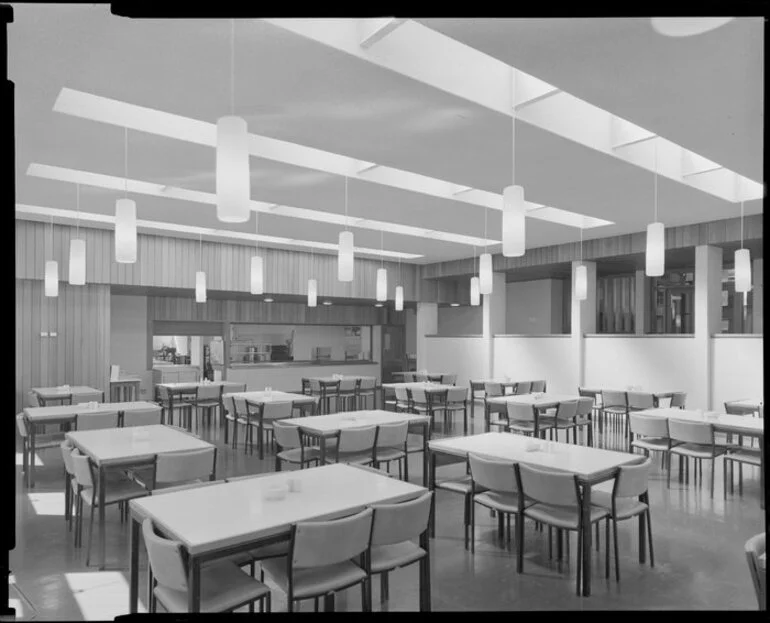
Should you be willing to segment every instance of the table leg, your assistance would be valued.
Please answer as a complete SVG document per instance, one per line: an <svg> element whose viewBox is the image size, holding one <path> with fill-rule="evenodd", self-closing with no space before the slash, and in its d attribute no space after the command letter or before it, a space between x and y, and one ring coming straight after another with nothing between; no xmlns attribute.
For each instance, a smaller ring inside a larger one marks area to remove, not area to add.
<svg viewBox="0 0 770 623"><path fill-rule="evenodd" d="M539 411L536 407L534 410L534 437L537 438L539 437Z"/></svg>
<svg viewBox="0 0 770 623"><path fill-rule="evenodd" d="M200 611L200 564L195 557L190 557L188 567L188 612L192 613L196 613Z"/></svg>
<svg viewBox="0 0 770 623"><path fill-rule="evenodd" d="M430 429L429 428L429 423L425 423L423 429L423 486L427 488L429 485L428 463L429 465L428 456L429 451L428 446L428 441ZM408 455L405 459L406 462L408 459Z"/></svg>
<svg viewBox="0 0 770 623"><path fill-rule="evenodd" d="M30 444L28 462L28 467L27 482L29 488L34 488L35 484L34 474L35 472L36 437L36 426L33 424L28 427L29 433Z"/></svg>
<svg viewBox="0 0 770 623"><path fill-rule="evenodd" d="M583 484L583 493L581 502L582 524L583 537L582 538L582 561L578 561L582 566L582 596L590 596L591 586L591 564L592 540L590 516L591 500L591 485L587 482Z"/></svg>
<svg viewBox="0 0 770 623"><path fill-rule="evenodd" d="M106 552L105 525L105 520L106 476L104 468L100 465L98 475L99 501L99 570L104 570L105 566Z"/></svg>
<svg viewBox="0 0 770 623"><path fill-rule="evenodd" d="M430 490L434 492L434 498L435 496L435 483L436 461L436 454L430 450L429 465L429 481L428 486ZM431 537L435 537L435 512L433 512L430 517L431 529Z"/></svg>
<svg viewBox="0 0 770 623"><path fill-rule="evenodd" d="M765 452L764 445L764 440L763 435L759 435L758 439L760 451L760 505L763 510L765 507L765 482L764 467L765 461L764 456Z"/></svg>
<svg viewBox="0 0 770 623"><path fill-rule="evenodd" d="M320 457L320 465L322 466L326 464L326 438L322 436L319 437Z"/></svg>
<svg viewBox="0 0 770 623"><path fill-rule="evenodd" d="M137 613L138 607L138 579L139 537L140 525L138 520L132 514L131 519L131 525L129 541L129 580L130 584L129 597L129 613L133 614Z"/></svg>

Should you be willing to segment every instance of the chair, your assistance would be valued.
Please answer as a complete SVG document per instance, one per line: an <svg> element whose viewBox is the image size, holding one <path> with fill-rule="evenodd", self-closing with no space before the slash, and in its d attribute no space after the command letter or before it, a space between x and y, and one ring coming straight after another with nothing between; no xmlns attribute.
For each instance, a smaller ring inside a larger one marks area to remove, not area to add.
<svg viewBox="0 0 770 623"><path fill-rule="evenodd" d="M32 406L39 406L46 407L44 406L63 405L72 405L72 394L62 394L55 397L47 398L35 393L35 397L38 403L38 404Z"/></svg>
<svg viewBox="0 0 770 623"><path fill-rule="evenodd" d="M517 382L513 389L513 394L524 394L531 393L536 390L532 389L533 383L529 382ZM543 387L545 386L543 383Z"/></svg>
<svg viewBox="0 0 770 623"><path fill-rule="evenodd" d="M357 399L357 390L360 379L353 378L353 379L346 378L340 380L337 392L337 411L344 411L355 410Z"/></svg>
<svg viewBox="0 0 770 623"><path fill-rule="evenodd" d="M597 393L596 391L581 387L578 387L578 394L580 397L591 398L592 402L592 411L593 421L598 423L600 433L602 432L601 403L601 392Z"/></svg>
<svg viewBox="0 0 770 623"><path fill-rule="evenodd" d="M416 372L414 374L414 381L412 382L416 382L423 383L428 382L428 375L424 373L420 373Z"/></svg>
<svg viewBox="0 0 770 623"><path fill-rule="evenodd" d="M404 465L403 476L403 480L408 481L407 440L409 428L409 422L405 421L391 424L385 424L379 425L376 435L376 441L374 449L374 455L373 466L378 469L381 463L386 463L386 469L389 474L389 466L392 461L397 461L399 472L399 479L402 479L402 461Z"/></svg>
<svg viewBox="0 0 770 623"><path fill-rule="evenodd" d="M717 446L715 442L714 431L712 424L705 422L698 422L678 420L674 418L669 418L669 432L671 439L680 443L671 448L670 453L680 456L680 469L679 473L680 481L682 480L682 458L687 459L689 471L689 458L695 459L695 465L696 469L700 468L702 481L702 459L711 460L711 471L710 490L711 498L713 498L714 488L715 462L716 457L723 455L727 449L723 446ZM670 488L670 476L671 472L669 468L668 473L667 484ZM695 475L697 479L697 470Z"/></svg>
<svg viewBox="0 0 770 623"><path fill-rule="evenodd" d="M517 463L515 467L519 492L520 512L522 516L567 532L577 531L577 560L582 562L583 544L583 513L581 513L581 493L577 476L569 473L545 471ZM605 575L609 578L609 537L610 515L607 509L592 504L589 510L589 520L591 525L605 519ZM522 574L524 556L523 521L519 521L517 538L518 550L517 571ZM582 574L582 564L578 564L576 590L580 596ZM534 503L529 506L524 506L527 500Z"/></svg>
<svg viewBox="0 0 770 623"><path fill-rule="evenodd" d="M546 380L539 380L537 381L533 381L529 389L530 393L540 393L546 391ZM526 393L525 391L520 393Z"/></svg>
<svg viewBox="0 0 770 623"><path fill-rule="evenodd" d="M174 414L170 409L173 401L173 411L180 414L180 425L185 425L185 421L190 422L193 405L197 397L197 388L191 390L181 390L171 389L162 385L157 387L158 395L158 401L161 405L163 409L162 421L173 425L174 421ZM187 428L191 427L188 423Z"/></svg>
<svg viewBox="0 0 770 623"><path fill-rule="evenodd" d="M350 516L329 521L303 522L292 525L288 557L264 561L261 566L287 595L288 612L293 612L295 602L324 596L329 609L334 609L334 594L338 591L360 584L362 589L362 605L364 611L371 611L370 578L368 559L373 513L370 508Z"/></svg>
<svg viewBox="0 0 770 623"><path fill-rule="evenodd" d="M330 460L327 451L326 463L347 463L372 464L375 459L375 447L377 439L377 426L365 426L367 427L346 428L339 431L337 438L337 442L334 452L334 460Z"/></svg>
<svg viewBox="0 0 770 623"><path fill-rule="evenodd" d="M687 392L677 392L671 395L670 404L670 408L675 408L684 409L686 404Z"/></svg>
<svg viewBox="0 0 770 623"><path fill-rule="evenodd" d="M650 452L661 452L661 462L670 470L670 450L675 443L671 438L669 432L669 422L668 418L650 415L631 413L629 418L632 440L630 446L630 451L639 448L643 450L645 456L649 456Z"/></svg>
<svg viewBox="0 0 770 623"><path fill-rule="evenodd" d="M186 560L182 554L182 543L158 536L155 532L151 519L147 518L142 522L142 530L152 577L152 588L149 607L150 613L155 613L158 601L166 611L172 613L181 613L188 612L188 576ZM226 561L203 565L200 572L200 611L206 613L230 612L245 605L249 605L249 611L254 612L254 604L257 600L268 613L271 607L271 593L266 585L241 571L236 564Z"/></svg>
<svg viewBox="0 0 770 623"><path fill-rule="evenodd" d="M17 429L21 438L22 444L22 472L28 480L30 475L29 464L29 454L31 450L31 445L28 426L26 418L22 412L16 415ZM35 438L35 452L47 449L59 447L64 440L64 432L50 433L36 433Z"/></svg>
<svg viewBox="0 0 770 623"><path fill-rule="evenodd" d="M411 411L411 402L408 390L405 386L400 385L395 387L395 402L394 400L395 411L400 412L407 411Z"/></svg>
<svg viewBox="0 0 770 623"><path fill-rule="evenodd" d="M471 477L469 473L470 469L468 461L465 462L467 475L458 479L434 480L434 489L439 490L444 490L463 495L464 501L463 525L464 527L464 546L466 550L469 548L471 523L471 512L473 488ZM476 490L478 493L484 489L477 485ZM435 524L435 514L432 521ZM432 531L435 532L435 526Z"/></svg>
<svg viewBox="0 0 770 623"><path fill-rule="evenodd" d="M475 410L476 402L478 401L485 402L485 397L484 382L475 382L471 380L470 383L471 416L472 420L475 416Z"/></svg>
<svg viewBox="0 0 770 623"><path fill-rule="evenodd" d="M195 404L196 410L196 421L199 414L200 416L200 423L196 422L199 431L202 424L206 422L210 429L213 411L219 411L222 407L222 399L224 388L224 384L205 384L198 387L197 400Z"/></svg>
<svg viewBox="0 0 770 623"><path fill-rule="evenodd" d="M77 399L79 403L85 403L92 402L103 403L106 401L104 399L105 395L104 391L98 390L93 392L83 393L77 393Z"/></svg>
<svg viewBox="0 0 770 623"><path fill-rule="evenodd" d="M440 384L441 383L447 385L454 385L456 384L457 376L456 374L446 374L441 376Z"/></svg>
<svg viewBox="0 0 770 623"><path fill-rule="evenodd" d="M317 465L320 461L320 448L316 446L306 446L299 427L291 424L285 424L276 419L272 424L274 437L277 447L275 466L276 471L281 471L282 462L298 465L303 469L313 462Z"/></svg>
<svg viewBox="0 0 770 623"><path fill-rule="evenodd" d="M514 515L516 522L523 520L520 515L521 507L520 496L513 462L491 460L471 453L468 457L471 475L471 496L470 533L471 553L475 552L475 505L480 504L496 512L498 517L498 535L502 542L504 522L507 518L507 543L510 548L510 516ZM517 542L517 549L521 548L521 544ZM515 535L520 534L516 528Z"/></svg>
<svg viewBox="0 0 770 623"><path fill-rule="evenodd" d="M487 401L491 398L499 397L504 395L504 389L502 383L492 382L484 382L484 400L485 430L489 432L489 424L491 413L505 413L506 409L505 405L491 404Z"/></svg>
<svg viewBox="0 0 770 623"><path fill-rule="evenodd" d="M723 467L724 497L726 500L728 479L728 466L729 468L729 481L731 494L734 494L734 464L739 464L739 494L743 495L743 465L747 465L756 467L762 469L762 459L760 449L746 448L741 447L739 448L730 448L724 456Z"/></svg>
<svg viewBox="0 0 770 623"><path fill-rule="evenodd" d="M555 431L558 442L558 430L565 430L566 442L569 443L569 431L573 430L573 443L577 444L577 427L576 420L578 409L578 401L563 401L558 404L555 416L551 417L547 416L540 416L539 421L540 427L544 424L549 430L549 439L553 440Z"/></svg>
<svg viewBox="0 0 770 623"><path fill-rule="evenodd" d="M334 399L334 412L339 411L339 391L341 380L329 381L320 380L320 401L321 413L332 413L331 408L331 400Z"/></svg>
<svg viewBox="0 0 770 623"><path fill-rule="evenodd" d="M264 454L264 447L265 435L271 436L273 431L273 424L276 420L292 418L293 402L264 402L256 403L246 400L247 428L247 434L246 443L244 447L245 453L248 446L253 453L253 432L255 428L257 429L259 458L263 460Z"/></svg>
<svg viewBox="0 0 770 623"><path fill-rule="evenodd" d="M153 490L169 486L192 482L211 481L215 480L216 466L216 447L184 451L161 453L155 457L154 473L149 488Z"/></svg>
<svg viewBox="0 0 770 623"><path fill-rule="evenodd" d="M766 533L762 532L750 538L745 545L745 550L748 564L754 586L759 608L762 611L766 610L767 601L766 588Z"/></svg>
<svg viewBox="0 0 770 623"><path fill-rule="evenodd" d="M430 603L429 537L428 532L433 501L433 491L428 491L416 499L394 504L382 504L372 505L373 516L370 543L370 575L380 575L381 585L381 602L389 600L389 572L420 562L420 610L425 602ZM419 537L420 544L415 544L412 539Z"/></svg>
<svg viewBox="0 0 770 623"><path fill-rule="evenodd" d="M442 374L428 374L427 377L427 381L433 383L441 383L442 381Z"/></svg>
<svg viewBox="0 0 770 623"><path fill-rule="evenodd" d="M294 401L292 403L292 417L304 417L316 414L318 411L320 397L314 397L312 403L306 400ZM295 411L299 413L295 416Z"/></svg>
<svg viewBox="0 0 770 623"><path fill-rule="evenodd" d="M617 522L639 516L640 520L640 531L644 530L645 517L650 560L650 566L654 568L654 559L648 490L648 480L652 459L648 457L638 464L620 466L615 478L596 485L591 489L592 504L607 509L612 520L616 577L616 581L620 581L618 554ZM639 551L640 563L644 561L644 551Z"/></svg>
<svg viewBox="0 0 770 623"><path fill-rule="evenodd" d="M311 387L311 383L310 379L306 378L302 378L301 380L302 388L301 393L304 395L311 395L312 392Z"/></svg>
<svg viewBox="0 0 770 623"><path fill-rule="evenodd" d="M657 402L655 397L652 393L644 392L630 391L626 393L627 399L627 405L629 412L655 408L657 407Z"/></svg>
<svg viewBox="0 0 770 623"><path fill-rule="evenodd" d="M39 396L36 392L30 390L27 394L27 398L29 406L34 407L39 407L43 406L43 405Z"/></svg>
<svg viewBox="0 0 770 623"><path fill-rule="evenodd" d="M429 396L425 389L415 387L411 391L410 409L414 412L420 414L425 414L431 416L431 429L433 429L435 424L434 417L435 412L443 409L446 402L445 398L448 390L441 392L434 392Z"/></svg>
<svg viewBox="0 0 770 623"><path fill-rule="evenodd" d="M462 411L463 415L463 431L466 436L468 431L467 423L467 409L468 397L467 390L463 387L455 387L447 390L446 400L443 406L445 417L445 425L448 419L451 428L453 421L453 413Z"/></svg>
<svg viewBox="0 0 770 623"><path fill-rule="evenodd" d="M625 429L629 411L626 392L610 391L601 390L601 404L600 417L603 422L603 428L609 430L611 421L614 429L620 428L621 433L625 438L626 434Z"/></svg>
<svg viewBox="0 0 770 623"><path fill-rule="evenodd" d="M231 395L223 399L225 409L224 432L224 440L226 445L228 442L228 430L231 422L233 428L232 443L232 447L235 448L237 434L236 427L239 425L247 426L248 420L246 416L247 412L244 398L235 398ZM246 430L244 427L244 435Z"/></svg>
<svg viewBox="0 0 770 623"><path fill-rule="evenodd" d="M535 425L536 409L533 405L510 402L507 404L508 414L508 428L511 432L527 435L535 435ZM544 439L546 431L553 427L553 422L546 419L542 424L538 416L538 427L537 432L538 436Z"/></svg>
<svg viewBox="0 0 770 623"><path fill-rule="evenodd" d="M159 407L137 410L127 410L123 412L123 427L131 427L153 425L157 425L161 424L161 417L162 409Z"/></svg>
<svg viewBox="0 0 770 623"><path fill-rule="evenodd" d="M78 431L103 429L112 428L118 428L119 413L117 411L110 413L96 413L90 414L86 412L82 412L77 415L75 424Z"/></svg>
<svg viewBox="0 0 770 623"><path fill-rule="evenodd" d="M359 381L357 403L359 410L362 406L367 409L369 397L372 399L372 407L376 407L376 395L377 379L374 377L362 377Z"/></svg>
<svg viewBox="0 0 770 623"><path fill-rule="evenodd" d="M66 438L60 445L65 471L65 485L64 489L65 495L65 512L64 516L70 531L72 530L72 509L74 500L75 480L74 468L71 456L75 446Z"/></svg>

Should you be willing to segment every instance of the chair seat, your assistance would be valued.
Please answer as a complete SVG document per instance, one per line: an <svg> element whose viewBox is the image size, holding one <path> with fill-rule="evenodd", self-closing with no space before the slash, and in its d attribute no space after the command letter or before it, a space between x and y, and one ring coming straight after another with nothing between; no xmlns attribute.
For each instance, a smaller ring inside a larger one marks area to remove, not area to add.
<svg viewBox="0 0 770 623"><path fill-rule="evenodd" d="M507 513L518 513L519 509L519 495L516 493L506 493L495 491L488 491L479 493L474 496L474 501L488 508L501 511Z"/></svg>
<svg viewBox="0 0 770 623"><path fill-rule="evenodd" d="M351 561L347 561L337 564L315 568L295 569L293 579L294 599L303 599L326 594L354 584L364 580L367 576L363 569ZM288 594L287 558L275 558L264 562L262 566L263 570L270 575L282 591Z"/></svg>
<svg viewBox="0 0 770 623"><path fill-rule="evenodd" d="M759 449L754 450L746 448L748 449L741 449L729 452L725 457L726 460L732 460L757 466L761 466L761 455Z"/></svg>
<svg viewBox="0 0 770 623"><path fill-rule="evenodd" d="M378 462L385 461L390 461L403 459L406 455L403 449L393 448L383 448L376 450L376 459Z"/></svg>
<svg viewBox="0 0 770 623"><path fill-rule="evenodd" d="M615 414L619 414L623 415L627 413L626 408L618 406L610 406L606 407L602 407L602 411L605 413Z"/></svg>
<svg viewBox="0 0 770 623"><path fill-rule="evenodd" d="M373 546L371 549L371 569L372 573L379 573L391 570L411 564L423 558L426 554L425 550L409 540L401 543L379 546Z"/></svg>
<svg viewBox="0 0 770 623"><path fill-rule="evenodd" d="M145 496L148 494L147 489L136 483L129 480L110 482L105 489L105 505L108 505L119 502ZM90 504L93 493L93 487L88 487L81 490L81 496L86 503ZM98 491L94 504L98 507L99 503Z"/></svg>
<svg viewBox="0 0 770 623"><path fill-rule="evenodd" d="M462 403L445 403L447 404L443 405L444 409L448 411L462 411L466 410L466 406Z"/></svg>
<svg viewBox="0 0 770 623"><path fill-rule="evenodd" d="M635 498L616 498L616 520L622 520L636 516L647 510L648 505ZM604 508L611 513L612 507L612 492L613 480L608 482L592 487L591 494L591 504ZM609 490L601 485L609 484Z"/></svg>
<svg viewBox="0 0 770 623"><path fill-rule="evenodd" d="M646 437L644 438L636 439L632 441L631 446L644 449L656 451L668 451L670 443L674 443L668 438L660 438Z"/></svg>
<svg viewBox="0 0 770 623"><path fill-rule="evenodd" d="M200 611L210 613L226 612L265 596L269 593L269 588L259 581L240 570L238 566L230 562L202 566L200 576ZM188 612L188 596L186 591L174 590L160 585L155 588L154 592L157 598L166 609L174 613Z"/></svg>
<svg viewBox="0 0 770 623"><path fill-rule="evenodd" d="M510 422L509 427L508 425L509 430L513 430L521 432L534 432L534 421L515 420ZM546 430L553 427L553 424L548 422L538 421L538 430L541 431Z"/></svg>
<svg viewBox="0 0 770 623"><path fill-rule="evenodd" d="M58 434L52 433L41 435L36 435L35 442L35 450L42 450L61 446L61 444L65 439L64 433ZM29 445L31 451L31 442Z"/></svg>
<svg viewBox="0 0 770 623"><path fill-rule="evenodd" d="M560 528L565 529L577 530L579 518L580 510L577 506L559 506L537 503L525 509L524 515L529 518ZM605 517L609 514L606 508L599 507L592 504L590 511L590 522L593 523Z"/></svg>
<svg viewBox="0 0 770 623"><path fill-rule="evenodd" d="M221 403L217 400L201 400L197 402L197 406L200 407L204 407L208 408L215 407L219 407Z"/></svg>
<svg viewBox="0 0 770 623"><path fill-rule="evenodd" d="M719 446L714 446L712 451L712 445L704 445L698 444L684 443L671 448L671 453L696 458L713 458L725 454L727 448Z"/></svg>
<svg viewBox="0 0 770 623"><path fill-rule="evenodd" d="M289 545L289 541L282 541L270 544L246 551L238 553L226 558L226 560L235 564L240 567L244 566L253 562L265 560L273 558L279 558L288 555Z"/></svg>
<svg viewBox="0 0 770 623"><path fill-rule="evenodd" d="M326 456L326 463L331 464L337 462L342 463L347 463L368 464L372 462L373 458L371 452L340 452L338 456L338 460L336 461L331 457Z"/></svg>
<svg viewBox="0 0 770 623"><path fill-rule="evenodd" d="M427 405L416 404L412 404L411 408L415 411L425 413L429 412L430 410L427 406ZM435 404L434 407L435 409Z"/></svg>
<svg viewBox="0 0 770 623"><path fill-rule="evenodd" d="M282 460L290 463L297 464L301 463L302 457L302 453L300 448L290 448L277 453L277 457ZM316 460L320 458L320 448L317 446L306 446L304 449L304 458L305 462L312 460Z"/></svg>
<svg viewBox="0 0 770 623"><path fill-rule="evenodd" d="M407 454L422 452L424 452L424 447L422 442L416 442L412 443L407 443Z"/></svg>
<svg viewBox="0 0 770 623"><path fill-rule="evenodd" d="M492 426L498 426L506 428L509 426L509 421L508 419L504 419L500 418L502 419L493 419L495 420L490 419L489 425Z"/></svg>
<svg viewBox="0 0 770 623"><path fill-rule="evenodd" d="M447 490L462 494L470 494L471 490L471 476L466 476L465 478L458 480L449 480L437 482L435 484L435 488Z"/></svg>

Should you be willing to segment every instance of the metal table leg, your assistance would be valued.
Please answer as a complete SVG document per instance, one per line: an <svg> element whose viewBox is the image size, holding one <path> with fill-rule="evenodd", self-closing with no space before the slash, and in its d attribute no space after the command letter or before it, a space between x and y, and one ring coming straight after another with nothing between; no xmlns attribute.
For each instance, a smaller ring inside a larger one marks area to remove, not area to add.
<svg viewBox="0 0 770 623"><path fill-rule="evenodd" d="M106 554L105 523L106 474L104 468L100 464L98 475L99 522L99 570L104 570L105 566Z"/></svg>
<svg viewBox="0 0 770 623"><path fill-rule="evenodd" d="M139 539L140 525L138 520L131 514L131 524L129 542L129 550L130 554L129 559L129 613L133 614L137 613L138 607L138 577Z"/></svg>
<svg viewBox="0 0 770 623"><path fill-rule="evenodd" d="M582 596L590 596L591 588L591 564L592 540L590 516L591 502L591 483L584 482L581 504L583 540L582 549L582 561L578 562L582 565Z"/></svg>

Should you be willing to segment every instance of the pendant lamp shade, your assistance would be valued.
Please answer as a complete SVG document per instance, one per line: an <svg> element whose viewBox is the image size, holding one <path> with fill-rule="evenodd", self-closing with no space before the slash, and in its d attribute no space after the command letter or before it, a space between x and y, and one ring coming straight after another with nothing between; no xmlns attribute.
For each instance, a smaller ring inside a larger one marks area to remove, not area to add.
<svg viewBox="0 0 770 623"><path fill-rule="evenodd" d="M517 257L525 255L525 211L524 190L522 186L507 186L503 192L502 242L502 252L505 257Z"/></svg>
<svg viewBox="0 0 770 623"><path fill-rule="evenodd" d="M581 264L575 268L575 287L574 292L576 300L586 300L587 296L587 267Z"/></svg>
<svg viewBox="0 0 770 623"><path fill-rule="evenodd" d="M488 253L484 253L479 256L479 290L480 294L491 294L493 289L492 264L492 256Z"/></svg>
<svg viewBox="0 0 770 623"><path fill-rule="evenodd" d="M136 213L136 203L132 200L123 198L117 200L116 204L115 221L115 260L119 263L135 263L137 255L137 236Z"/></svg>
<svg viewBox="0 0 770 623"><path fill-rule="evenodd" d="M263 266L263 261L261 256L252 256L251 259L250 292L254 295L262 295L264 289Z"/></svg>
<svg viewBox="0 0 770 623"><path fill-rule="evenodd" d="M748 249L739 249L735 251L735 291L746 293L750 291L752 287L752 282L750 252Z"/></svg>
<svg viewBox="0 0 770 623"><path fill-rule="evenodd" d="M480 303L480 292L479 277L475 276L470 279L470 304L473 306L478 306Z"/></svg>
<svg viewBox="0 0 770 623"><path fill-rule="evenodd" d="M387 269L381 268L377 270L376 289L376 300L379 302L383 302L387 300Z"/></svg>
<svg viewBox="0 0 770 623"><path fill-rule="evenodd" d="M317 279L308 279L307 298L307 303L308 307L317 307Z"/></svg>
<svg viewBox="0 0 770 623"><path fill-rule="evenodd" d="M404 291L402 286L397 286L395 289L395 311L403 311Z"/></svg>
<svg viewBox="0 0 770 623"><path fill-rule="evenodd" d="M354 239L353 232L347 231L343 231L339 233L338 252L338 281L349 282L353 281L354 275Z"/></svg>
<svg viewBox="0 0 770 623"><path fill-rule="evenodd" d="M663 275L665 271L665 228L663 223L657 222L649 224L647 229L646 250L646 267L645 272L647 276L651 276L658 277Z"/></svg>
<svg viewBox="0 0 770 623"><path fill-rule="evenodd" d="M44 287L44 293L46 297L58 297L58 262L56 261L50 260L45 262Z"/></svg>
<svg viewBox="0 0 770 623"><path fill-rule="evenodd" d="M240 223L248 221L250 216L250 179L248 133L246 121L238 116L224 116L217 120L216 153L216 177L217 217L221 222Z"/></svg>
<svg viewBox="0 0 770 623"><path fill-rule="evenodd" d="M73 239L70 243L69 266L69 285L84 285L86 277L86 257L85 240L79 239Z"/></svg>
<svg viewBox="0 0 770 623"><path fill-rule="evenodd" d="M206 284L206 275L204 271L197 271L196 274L196 286L195 288L196 302L201 303L205 303L207 299Z"/></svg>

